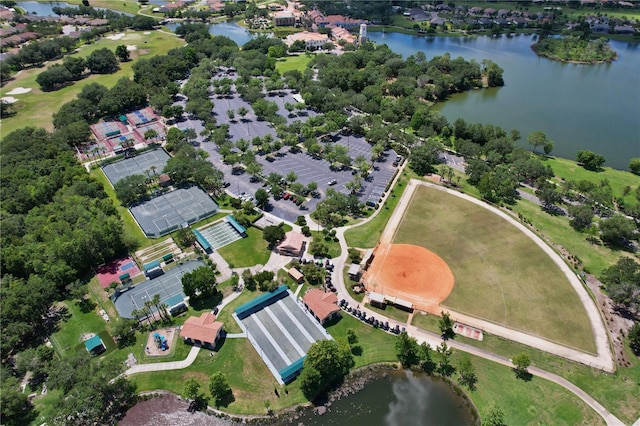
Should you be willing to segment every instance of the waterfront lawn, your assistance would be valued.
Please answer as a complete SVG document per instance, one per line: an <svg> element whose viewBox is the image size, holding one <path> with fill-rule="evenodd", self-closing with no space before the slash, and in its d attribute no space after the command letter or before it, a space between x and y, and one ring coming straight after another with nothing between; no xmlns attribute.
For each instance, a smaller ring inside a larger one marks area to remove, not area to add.
<svg viewBox="0 0 640 426"><path fill-rule="evenodd" d="M548 255L522 232L491 211L461 198L433 188L418 187L397 231L394 243L419 245L434 252L447 262L456 278L454 289L442 305L459 312L469 314L592 353L596 350L588 317L578 297L565 276ZM422 229L419 234L414 229Z"/></svg>
<svg viewBox="0 0 640 426"><path fill-rule="evenodd" d="M297 70L303 73L306 68L308 64L311 60L313 56L311 55L302 54L302 55L289 56L283 59L279 60L276 64L276 70L282 74L288 71Z"/></svg>
<svg viewBox="0 0 640 426"><path fill-rule="evenodd" d="M230 268L247 267L253 266L258 264L265 265L269 259L271 252L267 249L268 243L264 240L262 231L254 227L250 227L246 229L248 236L219 249L218 252L229 264Z"/></svg>
<svg viewBox="0 0 640 426"><path fill-rule="evenodd" d="M631 367L618 367L616 373L610 374L564 359L519 343L504 339L484 332L483 342L457 335L454 340L509 358L515 354L524 353L528 355L533 366L549 371L565 378L593 397L626 424L631 424L638 418L637 389L637 383L640 376L640 362L625 345L627 357L631 362ZM420 325L413 323L419 327L436 331L431 327Z"/></svg>
<svg viewBox="0 0 640 426"><path fill-rule="evenodd" d="M78 52L69 56L80 57L86 57L93 51L106 47L113 51L119 45L136 45L139 49L131 52L132 61L120 63L120 68L116 73L103 75L91 75L81 80L55 91L47 92L42 92L36 80L39 73L43 71L48 67L24 69L0 90L0 97L7 96L6 93L18 87L33 89L28 93L14 96L20 100L13 105L17 114L2 119L2 134L6 135L15 130L30 125L37 125L51 131L53 127L52 122L52 115L59 110L62 105L74 99L85 85L96 82L110 88L122 77L133 77L133 65L139 57L149 57L165 54L171 49L185 45L184 41L172 34L152 30L150 35L144 35L143 32L128 31L121 40L111 40L104 37L92 44L80 46ZM63 61L62 60L49 62L47 66Z"/></svg>
<svg viewBox="0 0 640 426"><path fill-rule="evenodd" d="M190 378L194 378L200 383L202 391L209 397L208 386L210 376L215 372L219 371L225 374L233 393L235 400L224 409L228 412L238 414L266 414L265 402L269 401L270 408L277 410L306 402L296 381L285 388L280 386L250 343L246 338L238 339L225 339L217 351L201 350L194 363L188 369L136 374L129 379L136 384L139 392L160 389L165 389L180 395L183 391L184 382ZM278 389L279 397L275 395L274 389ZM214 405L211 399L208 404Z"/></svg>
<svg viewBox="0 0 640 426"><path fill-rule="evenodd" d="M384 205L379 207L380 210L375 218L360 226L353 227L345 232L345 238L349 247L366 248L372 248L377 244L384 229L406 187L407 179L404 171L402 176L400 177L396 185L392 190Z"/></svg>
<svg viewBox="0 0 640 426"><path fill-rule="evenodd" d="M572 393L556 384L538 377L534 377L529 381L518 379L510 367L454 350L452 357L452 363L455 367L461 358L465 357L469 358L474 366L478 380L476 390L472 391L466 390L481 413L491 404L495 404L501 408L505 415L505 424L513 425L538 424L571 425L579 424L598 425L604 425L603 419L585 403Z"/></svg>
<svg viewBox="0 0 640 426"><path fill-rule="evenodd" d="M587 170L579 165L574 161L560 158L548 158L540 157L545 164L550 165L553 170L555 175L560 181L565 180L575 182L585 180L599 185L605 179L609 182L614 198L623 198L625 203L634 204L638 202L635 198L634 191L640 184L640 177L628 171L623 171L605 167L599 172ZM633 190L627 195L623 197L625 187L630 186Z"/></svg>
<svg viewBox="0 0 640 426"><path fill-rule="evenodd" d="M355 318L346 312L342 312L342 317L337 321L330 324L327 328L328 332L337 340L347 341L347 329L353 329L359 339L356 345L360 347L362 351L354 353L355 368L357 368L378 362L397 362L397 356L395 350L395 342L397 337L381 330L372 327Z"/></svg>

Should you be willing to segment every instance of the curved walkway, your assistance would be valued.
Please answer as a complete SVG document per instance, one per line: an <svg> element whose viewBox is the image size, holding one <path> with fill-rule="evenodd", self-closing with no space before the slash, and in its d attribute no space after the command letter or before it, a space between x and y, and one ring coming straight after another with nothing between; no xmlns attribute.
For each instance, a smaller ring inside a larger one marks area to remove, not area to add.
<svg viewBox="0 0 640 426"><path fill-rule="evenodd" d="M610 372L615 371L607 334L598 309L578 279L560 257L535 234L508 215L469 196L440 186L411 179L383 233L393 235L414 192L418 185L430 186L462 197L483 207L490 209L516 226L547 252L566 275L583 303L590 319L598 351L598 357L588 354L485 321L469 317L450 311L451 317L465 323L485 330L490 333L505 337L568 359ZM624 424L597 401L581 389L562 377L535 367L530 367L529 372L534 375L551 381L565 388L580 398L599 414L608 425L620 425ZM338 297L347 301L353 306L360 305L346 290L343 273L348 256L348 247L344 234L346 230L360 226L375 218L380 210L360 223L340 228L336 234L341 246L341 256L332 260L335 266L332 278L338 291ZM457 349L513 368L510 360L487 351L455 341L448 341L447 344ZM435 347L442 342L441 336L385 317L393 328L397 323L400 327L407 326L407 333L421 342L426 342ZM378 312L374 312L361 305L359 309L378 318L384 317ZM385 202L390 193L390 190L381 204ZM396 178L395 185L402 173L399 173Z"/></svg>
<svg viewBox="0 0 640 426"><path fill-rule="evenodd" d="M134 365L123 373L126 377L136 373L160 371L183 369L189 367L195 360L200 350L200 345L194 345L191 349L188 355L184 360L178 361L155 363Z"/></svg>

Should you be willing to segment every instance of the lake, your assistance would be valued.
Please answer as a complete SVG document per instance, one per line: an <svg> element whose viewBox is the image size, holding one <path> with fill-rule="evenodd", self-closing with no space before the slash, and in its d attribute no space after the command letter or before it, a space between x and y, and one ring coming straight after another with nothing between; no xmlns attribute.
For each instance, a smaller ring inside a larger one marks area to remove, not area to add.
<svg viewBox="0 0 640 426"><path fill-rule="evenodd" d="M258 33L251 33L246 29L240 26L235 21L224 21L219 23L209 25L209 33L215 35L224 36L228 37L241 46L259 35ZM169 30L174 31L182 23L178 22L173 22L165 25ZM269 36L271 34L265 34Z"/></svg>
<svg viewBox="0 0 640 426"><path fill-rule="evenodd" d="M298 421L306 426L351 426L355 425L378 426L421 426L425 425L456 426L473 423L472 412L447 384L424 375L416 375L412 372L398 371L389 371L387 375L368 383L364 389L352 395L333 402L326 413L320 416L309 410L304 411L300 419L293 422L295 425Z"/></svg>
<svg viewBox="0 0 640 426"><path fill-rule="evenodd" d="M23 9L26 13L31 14L42 16L58 16L53 11L53 7L78 7L78 5L74 5L64 2L58 2L54 1L50 2L22 1L17 2L17 7ZM115 12L130 16L134 16L133 14L117 11ZM95 7L95 9L102 10L106 10L103 8Z"/></svg>
<svg viewBox="0 0 640 426"><path fill-rule="evenodd" d="M620 169L626 169L630 158L640 156L640 45L611 41L612 48L618 52L619 58L612 63L591 65L567 64L538 57L530 48L535 36L529 35L503 36L495 38L486 36L472 37L426 37L395 33L369 32L369 39L380 44L385 43L394 51L406 57L422 50L428 58L449 52L452 58L460 56L478 61L489 58L504 69L505 87L473 91L457 94L435 107L451 122L461 116L468 122L478 122L498 125L507 130L518 129L522 136L521 145L526 146L526 136L533 131L540 130L556 143L552 154L574 160L578 149L587 149L604 155L609 166Z"/></svg>

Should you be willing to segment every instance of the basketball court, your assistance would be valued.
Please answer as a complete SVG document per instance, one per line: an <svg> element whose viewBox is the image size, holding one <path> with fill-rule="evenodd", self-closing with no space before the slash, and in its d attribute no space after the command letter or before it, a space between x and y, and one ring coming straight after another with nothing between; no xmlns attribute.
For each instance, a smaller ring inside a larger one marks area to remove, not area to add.
<svg viewBox="0 0 640 426"><path fill-rule="evenodd" d="M181 265L178 265L169 270L159 277L145 281L118 295L114 300L114 304L121 317L126 318L135 318L132 314L133 310L143 308L145 301L151 300L155 294L160 294L160 303L166 303L171 299L177 296L185 297L181 280L183 275L205 265L205 264L199 261L189 261Z"/></svg>

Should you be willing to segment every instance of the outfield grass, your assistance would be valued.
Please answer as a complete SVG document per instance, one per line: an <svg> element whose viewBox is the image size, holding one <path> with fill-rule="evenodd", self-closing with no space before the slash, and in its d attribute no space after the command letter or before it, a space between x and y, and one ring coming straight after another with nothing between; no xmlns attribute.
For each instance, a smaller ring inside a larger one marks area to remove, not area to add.
<svg viewBox="0 0 640 426"><path fill-rule="evenodd" d="M276 62L276 68L281 74L288 71L297 70L303 72L307 68L307 64L312 60L312 56L303 54L301 55L289 56L283 59Z"/></svg>
<svg viewBox="0 0 640 426"><path fill-rule="evenodd" d="M407 180L404 174L392 190L384 205L379 207L381 209L377 216L363 225L352 228L345 232L345 238L349 247L368 248L374 247L377 243L385 227L405 189Z"/></svg>
<svg viewBox="0 0 640 426"><path fill-rule="evenodd" d="M578 297L564 275L547 254L523 233L492 212L463 199L432 188L418 187L395 236L394 243L412 244L428 248L445 260L455 276L455 287L443 304L457 311L478 317L592 353L596 350L591 328L586 312Z"/></svg>
<svg viewBox="0 0 640 426"><path fill-rule="evenodd" d="M265 265L269 259L271 252L267 249L268 243L264 240L262 231L254 227L249 227L247 230L248 237L242 238L218 250L220 254L229 264L231 268L247 267L259 264Z"/></svg>
<svg viewBox="0 0 640 426"><path fill-rule="evenodd" d="M131 61L120 64L120 70L113 74L101 75L92 75L56 91L48 92L42 92L36 80L37 75L53 63L61 63L61 60L48 63L45 67L22 70L15 78L0 89L0 97L7 96L6 93L18 87L31 88L31 92L20 95L13 95L20 100L13 105L16 115L2 119L2 136L17 129L30 125L36 125L52 131L52 115L59 110L62 105L74 99L85 85L96 82L111 88L121 77L133 77L133 65L139 57L149 57L165 54L171 49L185 45L184 41L174 35L152 30L150 35L144 35L143 32L127 31L125 37L119 40L111 40L103 38L92 44L81 46L78 52L69 56L85 57L95 50L106 47L113 51L119 45L136 45L139 49L131 52Z"/></svg>

